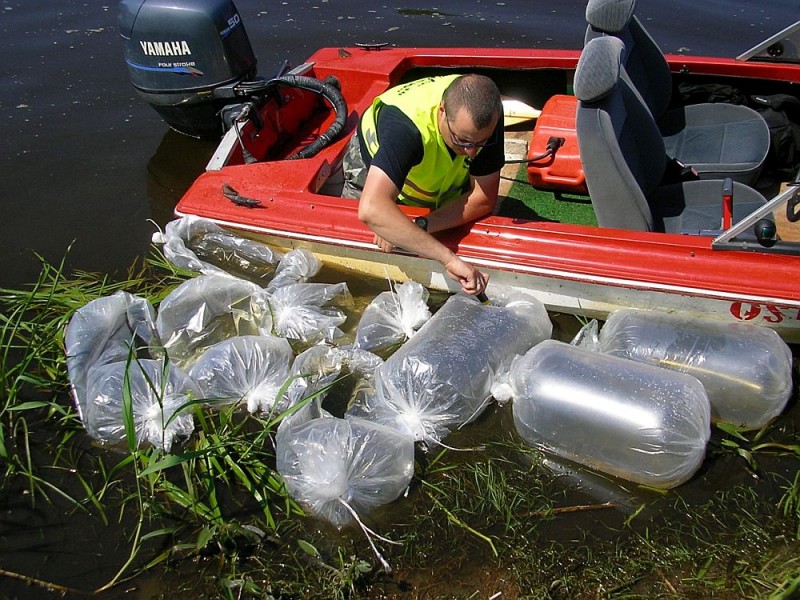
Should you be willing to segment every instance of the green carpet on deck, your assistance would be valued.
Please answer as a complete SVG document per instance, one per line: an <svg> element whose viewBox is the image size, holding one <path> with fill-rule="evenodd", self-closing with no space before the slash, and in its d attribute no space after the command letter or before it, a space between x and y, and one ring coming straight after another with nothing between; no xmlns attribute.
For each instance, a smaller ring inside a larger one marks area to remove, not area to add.
<svg viewBox="0 0 800 600"><path fill-rule="evenodd" d="M508 195L503 202L499 214L505 217L530 220L547 221L597 226L597 221L589 197L581 195L562 192L536 189L528 183L526 168L522 165Z"/></svg>

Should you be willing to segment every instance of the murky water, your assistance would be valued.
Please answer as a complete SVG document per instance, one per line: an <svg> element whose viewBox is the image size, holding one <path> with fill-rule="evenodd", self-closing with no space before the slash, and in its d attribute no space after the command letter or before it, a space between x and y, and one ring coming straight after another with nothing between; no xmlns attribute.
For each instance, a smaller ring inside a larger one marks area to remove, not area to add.
<svg viewBox="0 0 800 600"><path fill-rule="evenodd" d="M1 0L0 21L4 57L0 65L0 127L4 217L0 221L0 235L5 247L0 259L0 287L13 287L35 280L40 270L36 254L57 265L67 252L67 268L116 273L147 251L155 225L168 222L173 206L211 155L212 145L176 134L135 94L122 59L122 44L116 29L117 3L97 0L62 0L48 4L27 0ZM412 0L401 5L347 0L286 0L279 2L240 0L236 2L259 60L260 74L271 74L285 58L298 65L320 45L350 45L357 42L383 42L411 46L456 46L581 47L584 29L584 0L441 1L436 6ZM129 547L124 532L114 524L120 515L109 515L109 526L70 507L56 496L31 503L25 489L4 489L0 495L0 568L86 590L110 578ZM641 0L637 12L666 52L735 55L800 17L800 8L795 0L758 3L747 0L675 1ZM6 577L0 577L0 597L31 598L53 595ZM125 585L105 597L124 597ZM53 434L44 425L38 438ZM66 490L81 498L82 489ZM728 475L716 470L713 476L723 479ZM572 326L565 323L564 338Z"/></svg>

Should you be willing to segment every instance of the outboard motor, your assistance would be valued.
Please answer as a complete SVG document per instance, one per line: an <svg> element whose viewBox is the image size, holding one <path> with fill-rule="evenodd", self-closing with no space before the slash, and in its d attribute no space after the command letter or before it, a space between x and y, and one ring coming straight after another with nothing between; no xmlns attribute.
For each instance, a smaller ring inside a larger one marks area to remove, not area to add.
<svg viewBox="0 0 800 600"><path fill-rule="evenodd" d="M196 137L219 137L223 131L218 113L225 104L233 101L232 86L255 77L257 62L238 11L231 0L121 0L118 22L120 34L124 40L124 55L133 85L137 91L162 117L170 126L182 133Z"/></svg>

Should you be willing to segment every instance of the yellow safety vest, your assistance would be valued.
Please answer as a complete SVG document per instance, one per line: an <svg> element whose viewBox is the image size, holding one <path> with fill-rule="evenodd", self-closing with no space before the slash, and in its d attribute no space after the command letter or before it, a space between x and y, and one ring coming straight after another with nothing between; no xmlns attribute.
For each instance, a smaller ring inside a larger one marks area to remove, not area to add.
<svg viewBox="0 0 800 600"><path fill-rule="evenodd" d="M438 108L446 88L458 75L427 77L392 88L377 97L363 115L360 123L361 131L367 152L374 158L380 144L377 133L377 116L382 105L392 105L401 110L414 124L421 133L423 145L423 160L409 171L398 200L404 204L435 209L446 202L458 197L467 190L469 182L469 166L464 155L457 155L453 158L438 129Z"/></svg>

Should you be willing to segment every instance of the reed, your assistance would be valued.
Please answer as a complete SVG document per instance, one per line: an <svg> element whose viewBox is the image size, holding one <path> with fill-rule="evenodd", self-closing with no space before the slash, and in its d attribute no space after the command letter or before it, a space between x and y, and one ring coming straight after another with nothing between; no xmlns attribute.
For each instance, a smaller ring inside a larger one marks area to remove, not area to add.
<svg viewBox="0 0 800 600"><path fill-rule="evenodd" d="M192 410L199 425L196 433L178 450L168 453L152 448L141 448L135 429L130 391L127 386L122 398L128 456L115 467L115 471L133 468L135 490L126 501L138 516L132 537L130 555L115 577L97 591L103 591L169 558L172 552L166 552L137 568L133 567L146 542L159 536L178 541L189 535L195 538L194 544L182 545L181 551L189 550L195 556L213 550L233 559L245 547L258 547L269 534L277 531L281 520L305 514L288 495L282 479L275 470L273 436L282 419L315 399L313 395L283 413L263 416L249 415L241 402L224 406L219 410L210 410L206 401L190 400L176 411ZM174 524L144 534L145 521L164 520ZM155 389L157 399L163 397L163 390ZM135 358L131 357L128 368L135 368Z"/></svg>
<svg viewBox="0 0 800 600"><path fill-rule="evenodd" d="M0 374L6 393L0 405L0 490L22 480L33 501L59 500L106 523L118 515L132 515L127 553L113 576L95 591L106 591L147 571L158 576L164 597L302 597L306 598L479 597L588 598L726 597L788 599L800 591L800 477L796 473L800 450L791 427L768 427L755 433L717 426L710 448L709 462L723 461L733 476L744 474L745 483L725 482L725 489L709 494L694 484L662 494L617 482L609 482L629 503L596 498L545 467L542 454L523 445L511 430L506 406L478 422L481 449L467 428L446 441L464 452L445 448L418 453L416 475L406 497L366 518L370 527L404 544L385 549L396 575L389 577L376 567L370 545L357 528L336 531L315 520L302 518L303 510L289 497L275 467L273 435L287 413L252 416L235 404L215 406L191 398L182 408L195 416L196 432L170 454L137 444L129 385L123 395L126 437L121 447L89 447L69 397L62 334L74 311L91 300L123 289L156 303L191 274L176 270L155 252L142 264L132 267L121 281L90 273L65 274L63 266L44 263L38 281L25 290L0 290ZM30 580L31 585L57 590L48 582ZM72 479L62 487L53 474ZM781 479L787 464L793 476ZM136 369L136 358L131 355L128 367ZM44 438L48 448L34 451Z"/></svg>
<svg viewBox="0 0 800 600"><path fill-rule="evenodd" d="M114 281L107 275L79 271L68 276L64 272L68 253L58 265L52 265L39 256L41 270L37 281L23 289L0 289L0 383L5 391L0 409L0 458L4 461L7 476L17 472L31 472L27 418L35 411L45 411L49 419L55 417L66 423L74 421L75 413L64 400L68 387L63 339L64 330L75 311L90 301L123 289L146 296L157 302L180 282L191 275L173 267L155 250L144 264L134 263L121 280Z"/></svg>
<svg viewBox="0 0 800 600"><path fill-rule="evenodd" d="M795 524L795 538L800 542L800 470L798 470L793 478L784 489L784 493L779 503L779 507L781 507L785 516L793 520Z"/></svg>
<svg viewBox="0 0 800 600"><path fill-rule="evenodd" d="M158 537L177 539L195 530L197 552L212 544L226 548L234 538L252 537L259 528L239 521L256 521L267 531L275 531L279 517L303 514L301 508L288 497L281 479L274 469L273 434L284 415L252 416L235 404L214 412L198 401L190 401L180 410L192 410L200 430L181 450L167 455L153 448L140 448L134 424L130 380L126 374L122 400L125 441L123 457L117 461L118 449L92 455L94 476L75 469L68 447L81 426L69 399L63 333L75 311L90 301L123 290L139 295L156 304L191 274L174 268L156 251L141 266L133 266L122 281L113 281L107 276L82 272L66 277L63 262L55 267L43 261L39 280L27 290L0 289L0 345L2 351L0 374L6 392L0 411L0 454L5 470L4 484L19 476L26 479L32 501L57 494L82 510L95 509L105 522L109 503L121 502L120 510L136 515L128 558L113 578L96 591L101 592L166 559L171 552L143 562L141 552L145 544ZM56 416L67 432L49 448L52 468L73 472L86 498L75 498L39 474L31 450L31 428ZM146 531L147 524L166 520L174 524ZM125 373L137 368L137 358L131 353ZM164 392L149 382L159 403Z"/></svg>

